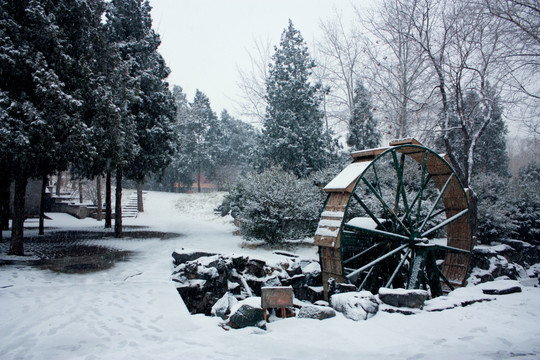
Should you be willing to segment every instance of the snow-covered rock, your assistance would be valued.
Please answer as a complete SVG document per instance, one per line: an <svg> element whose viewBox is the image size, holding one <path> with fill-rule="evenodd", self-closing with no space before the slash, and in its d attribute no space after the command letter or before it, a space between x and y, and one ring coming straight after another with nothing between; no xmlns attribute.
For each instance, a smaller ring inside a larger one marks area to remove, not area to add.
<svg viewBox="0 0 540 360"><path fill-rule="evenodd" d="M252 297L239 302L231 311L231 316L230 314L228 325L233 328L238 329L247 327L256 326L264 328L264 317L263 310L261 306L261 297Z"/></svg>
<svg viewBox="0 0 540 360"><path fill-rule="evenodd" d="M322 320L337 316L335 310L331 308L326 306L307 305L302 307L299 311L297 315L298 318L306 318Z"/></svg>
<svg viewBox="0 0 540 360"><path fill-rule="evenodd" d="M417 289L413 290L402 289L398 289L380 288L378 294L379 299L386 304L397 307L419 308L423 307L425 301L429 298L429 293L425 290L421 290Z"/></svg>
<svg viewBox="0 0 540 360"><path fill-rule="evenodd" d="M263 260L243 256L229 257L207 253L206 257L203 253L198 252L185 257L186 261L176 266L172 278L188 309L192 314L196 313L213 314L213 307L222 300L226 293L230 293L239 299L261 295L261 288L269 286L292 286L296 298L313 302L323 298L320 265L314 260L283 256L283 262L270 265ZM181 258L177 254L175 261ZM220 308L226 305L219 303Z"/></svg>
<svg viewBox="0 0 540 360"><path fill-rule="evenodd" d="M217 301L212 307L211 315L220 317L224 319L230 314L231 310L238 304L238 300L234 297L235 296L228 291L224 296Z"/></svg>
<svg viewBox="0 0 540 360"><path fill-rule="evenodd" d="M378 311L379 305L375 297L370 291L361 291L359 292L352 292L336 294L332 295L330 301L332 307L337 311L342 312L344 316L352 320L358 321L361 320L366 320L374 316Z"/></svg>

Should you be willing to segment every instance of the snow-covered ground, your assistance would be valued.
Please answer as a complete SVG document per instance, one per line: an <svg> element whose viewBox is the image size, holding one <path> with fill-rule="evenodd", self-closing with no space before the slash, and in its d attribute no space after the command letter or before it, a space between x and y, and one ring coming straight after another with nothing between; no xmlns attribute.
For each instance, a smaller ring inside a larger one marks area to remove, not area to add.
<svg viewBox="0 0 540 360"><path fill-rule="evenodd" d="M146 212L135 219L125 221L125 225L149 226L156 230L181 234L173 239L103 239L90 242L135 252L130 259L104 271L82 274L65 274L23 265L0 266L0 359L361 359L540 359L540 288L523 286L522 293L499 296L482 295L481 286L460 289L446 297L433 300L422 311L410 316L381 312L367 321L354 322L341 315L325 320L289 318L268 323L268 331L252 328L225 331L220 325L222 320L201 315L190 316L170 279L173 268L171 254L174 249L203 250L228 254L245 254L267 259L277 256L271 250L245 247L241 238L233 235L234 228L230 218L220 218L212 213L224 194L172 194L149 192L145 204ZM53 220L47 220L46 227L65 229L100 229L103 224L91 219L80 220L61 214L49 214ZM479 298L489 298L493 300L442 311L428 311ZM316 257L316 249L305 246L293 251L304 257ZM482 286L494 287L507 285L498 282Z"/></svg>

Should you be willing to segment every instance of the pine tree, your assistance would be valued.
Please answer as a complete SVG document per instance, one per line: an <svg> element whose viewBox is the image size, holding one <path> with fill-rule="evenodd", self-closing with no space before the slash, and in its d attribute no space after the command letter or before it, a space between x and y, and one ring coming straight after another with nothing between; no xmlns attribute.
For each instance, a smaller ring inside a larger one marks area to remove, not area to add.
<svg viewBox="0 0 540 360"><path fill-rule="evenodd" d="M211 178L216 181L219 187L223 189L228 188L237 181L241 173L251 170L254 156L254 150L260 142L260 135L251 125L244 122L233 117L225 110L223 110L212 137L216 139L216 145L212 147L212 151L216 164Z"/></svg>
<svg viewBox="0 0 540 360"><path fill-rule="evenodd" d="M216 136L217 118L211 107L208 97L202 92L197 90L193 101L190 105L190 109L187 123L188 133L192 134L193 139L187 143L186 154L191 157L192 169L196 173L197 188L199 193L201 190L200 183L201 179L201 175L208 175L212 173L216 164L212 149L217 142Z"/></svg>
<svg viewBox="0 0 540 360"><path fill-rule="evenodd" d="M175 119L175 106L173 97L165 80L170 72L163 59L157 50L161 42L158 35L151 29L150 7L147 1L142 4L141 11L142 20L140 24L141 29L140 34L142 38L138 39L140 46L134 56L137 62L136 70L132 70L132 75L138 77L138 101L131 105L130 112L135 116L136 130L136 137L139 150L127 167L127 177L137 181L139 211L143 211L142 196L142 184L149 173L155 173L163 171L168 165L176 149Z"/></svg>
<svg viewBox="0 0 540 360"><path fill-rule="evenodd" d="M319 110L320 98L320 84L313 85L308 81L315 65L309 55L308 50L300 33L289 19L289 24L282 34L280 44L275 50L269 69L269 77L266 83L266 100L268 104L263 126L262 143L262 156L266 166L274 164L280 166L285 170L294 172L298 177L305 177L311 173L325 167L327 163L327 150L324 145L329 143L323 129L323 113Z"/></svg>
<svg viewBox="0 0 540 360"><path fill-rule="evenodd" d="M191 132L191 127L189 124L189 103L186 95L183 91L182 86L174 85L172 90L172 94L176 110L175 123L175 132L176 136L175 143L177 147L177 151L171 162L159 179L160 183L165 184L167 191L177 191L179 183L190 185L195 181L193 170L192 158L188 155L188 150L193 144L195 137Z"/></svg>
<svg viewBox="0 0 540 360"><path fill-rule="evenodd" d="M2 145L0 149L2 165L11 167L14 171L10 174L15 182L14 207L10 253L20 255L24 254L23 235L25 192L26 185L30 177L44 177L52 172L66 168L73 149L86 134L86 129L80 125L80 110L82 99L75 85L84 74L73 69L80 69L88 54L88 50L85 45L76 41L72 43L74 34L89 33L88 26L83 15L75 25L70 21L65 21L65 10L68 5L77 8L81 3L72 4L68 1L22 1L3 1L0 5L0 17L2 36L0 43L0 101L2 121L1 126Z"/></svg>
<svg viewBox="0 0 540 360"><path fill-rule="evenodd" d="M156 51L160 43L159 37L151 28L150 6L147 0L111 0L107 14L108 39L118 51L120 62L114 70L118 80L115 90L115 100L118 105L120 117L114 127L114 143L112 162L116 171L116 190L115 235L120 238L122 231L121 205L122 191L122 179L124 172L140 182L148 172L165 167L168 162L168 155L173 152L172 142L168 140L173 138L168 130L172 129L173 102L164 80L169 73L161 57ZM160 147L155 149L151 146L157 146L156 140L160 142Z"/></svg>
<svg viewBox="0 0 540 360"><path fill-rule="evenodd" d="M506 141L508 129L502 115L502 110L499 98L497 98L493 105L492 115L492 119L482 135L478 140L476 151L474 155L474 165L475 173L496 174L502 177L510 178L509 158Z"/></svg>
<svg viewBox="0 0 540 360"><path fill-rule="evenodd" d="M352 116L349 121L349 134L347 138L347 143L351 148L351 150L359 150L376 147L379 145L381 137L380 133L377 129L377 122L373 116L369 92L359 80L354 91L354 98L353 102L354 106Z"/></svg>

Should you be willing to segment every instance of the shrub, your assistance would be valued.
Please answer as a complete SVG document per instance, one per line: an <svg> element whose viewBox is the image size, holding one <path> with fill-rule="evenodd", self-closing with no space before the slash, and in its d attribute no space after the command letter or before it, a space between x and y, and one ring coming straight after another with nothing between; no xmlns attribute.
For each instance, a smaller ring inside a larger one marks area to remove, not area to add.
<svg viewBox="0 0 540 360"><path fill-rule="evenodd" d="M292 174L276 168L271 168L260 173L251 173L241 180L231 192L228 199L231 209L231 214L236 220L242 234L247 239L257 239L273 244L282 242L287 239L297 239L313 235L316 229L323 202L319 189L308 180L298 178Z"/></svg>
<svg viewBox="0 0 540 360"><path fill-rule="evenodd" d="M474 188L478 196L477 205L477 238L482 243L486 243L511 237L514 235L518 227L515 218L518 211L512 200L512 193L508 179L494 174L479 174L474 180Z"/></svg>

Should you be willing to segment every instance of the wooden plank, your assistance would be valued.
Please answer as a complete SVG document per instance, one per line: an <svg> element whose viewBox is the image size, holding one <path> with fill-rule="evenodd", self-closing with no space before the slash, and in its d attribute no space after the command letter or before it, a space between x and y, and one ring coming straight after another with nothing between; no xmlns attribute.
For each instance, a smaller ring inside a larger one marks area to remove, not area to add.
<svg viewBox="0 0 540 360"><path fill-rule="evenodd" d="M397 139L390 141L389 145L391 146L408 145L416 145L423 146L420 142L413 138L406 138L402 139Z"/></svg>
<svg viewBox="0 0 540 360"><path fill-rule="evenodd" d="M351 153L352 158L356 161L365 161L372 160L379 155L390 148L391 147L382 147L384 148L371 149L356 151Z"/></svg>

